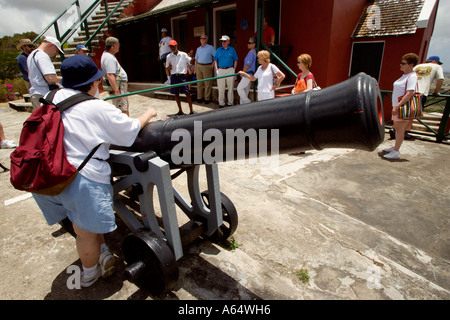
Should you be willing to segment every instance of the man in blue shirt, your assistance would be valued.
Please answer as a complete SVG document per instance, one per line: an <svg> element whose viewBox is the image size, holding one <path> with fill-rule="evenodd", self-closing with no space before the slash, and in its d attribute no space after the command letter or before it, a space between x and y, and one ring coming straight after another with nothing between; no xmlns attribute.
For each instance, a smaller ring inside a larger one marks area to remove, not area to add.
<svg viewBox="0 0 450 320"><path fill-rule="evenodd" d="M35 48L35 46L30 39L21 39L16 47L18 50L22 50L22 53L16 58L17 60L18 66L26 83L27 89L29 90L31 86L29 79L29 76L27 63L27 59L29 55Z"/></svg>
<svg viewBox="0 0 450 320"><path fill-rule="evenodd" d="M197 80L205 79L213 77L213 60L216 52L215 48L207 43L208 39L206 35L201 35L200 40L201 46L197 48L195 56L195 65L194 72L197 76ZM203 100L203 95L207 105L211 99L212 81L206 81L204 82L197 82L197 99L200 104Z"/></svg>
<svg viewBox="0 0 450 320"><path fill-rule="evenodd" d="M223 46L217 49L214 58L214 64L217 76L222 76L234 74L237 66L238 57L234 48L229 46L230 40L229 36L223 35L220 40ZM219 100L219 108L225 107L225 94L226 86L228 89L227 104L230 106L234 104L234 87L235 77L231 76L226 78L217 79Z"/></svg>
<svg viewBox="0 0 450 320"><path fill-rule="evenodd" d="M253 75L256 70L256 64L257 56L255 48L256 46L256 39L253 37L251 37L248 42L248 47L249 51L244 61L244 66L243 71L249 74ZM252 102L248 97L249 91L250 93L251 82L248 78L241 76L242 78L237 88L237 91L240 97L240 104L246 104Z"/></svg>

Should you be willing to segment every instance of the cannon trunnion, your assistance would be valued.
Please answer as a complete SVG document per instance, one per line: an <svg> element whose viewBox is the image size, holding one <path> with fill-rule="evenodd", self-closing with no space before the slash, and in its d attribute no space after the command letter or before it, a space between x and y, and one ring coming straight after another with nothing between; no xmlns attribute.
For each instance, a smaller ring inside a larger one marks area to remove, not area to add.
<svg viewBox="0 0 450 320"><path fill-rule="evenodd" d="M126 278L156 295L162 295L174 289L178 280L177 262L183 255L183 248L199 237L205 237L214 241L224 241L234 233L238 225L237 211L230 199L220 192L218 169L218 162L269 155L255 152L251 144L264 145L274 154L301 150L331 148L350 148L372 151L384 140L384 123L380 92L376 80L364 74L359 74L349 80L322 90L217 110L194 115L177 117L162 121L157 121L144 126L132 147L110 150L110 161L113 171L114 203L116 213L132 232L123 241L124 258L128 265L125 271ZM229 130L254 131L255 135L244 139L226 140L216 139L221 133L225 137ZM171 180L186 174L189 199L185 198L173 185ZM208 133L214 132L216 138L214 160L210 163L204 155L210 148L211 139L201 139ZM192 138L184 149L181 157L173 152L179 147L181 135L175 134L180 132ZM201 165L205 166L207 190L201 191L199 173ZM139 217L127 207L124 194L129 196L128 200L139 204ZM179 227L176 206L187 216L188 222ZM159 203L160 215L155 214L154 200ZM232 157L218 156L217 151L222 152ZM156 186L157 199L153 198Z"/></svg>

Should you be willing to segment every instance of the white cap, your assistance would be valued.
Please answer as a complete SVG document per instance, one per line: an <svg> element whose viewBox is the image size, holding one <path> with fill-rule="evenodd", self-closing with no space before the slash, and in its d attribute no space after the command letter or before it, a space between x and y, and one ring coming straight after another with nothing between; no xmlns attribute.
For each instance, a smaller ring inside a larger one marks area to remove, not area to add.
<svg viewBox="0 0 450 320"><path fill-rule="evenodd" d="M50 36L46 36L44 39L44 42L47 42L51 43L57 47L60 53L62 53L64 55L63 49L62 51L61 47L61 43L55 38Z"/></svg>
<svg viewBox="0 0 450 320"><path fill-rule="evenodd" d="M161 31L162 32L167 32L167 29L166 28L162 28Z"/></svg>
<svg viewBox="0 0 450 320"><path fill-rule="evenodd" d="M226 35L222 35L222 37L218 40L221 41L229 41L230 39L230 37Z"/></svg>

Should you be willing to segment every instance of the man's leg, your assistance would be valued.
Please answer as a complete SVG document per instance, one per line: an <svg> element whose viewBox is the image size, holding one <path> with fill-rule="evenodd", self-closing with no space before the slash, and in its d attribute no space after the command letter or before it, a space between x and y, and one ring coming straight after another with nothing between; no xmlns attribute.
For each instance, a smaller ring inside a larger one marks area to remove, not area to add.
<svg viewBox="0 0 450 320"><path fill-rule="evenodd" d="M203 99L204 95L204 82L198 82L197 85L197 99L199 102ZM204 70L203 66L199 64L197 64L197 70L196 77L197 75L197 80L201 80L205 78L204 72L203 72Z"/></svg>
<svg viewBox="0 0 450 320"><path fill-rule="evenodd" d="M121 109L123 113L127 114L129 117L129 106L128 97L123 97L119 99L120 103L119 101L120 109ZM122 81L120 85L120 93L123 94L128 93L128 82L124 81Z"/></svg>
<svg viewBox="0 0 450 320"><path fill-rule="evenodd" d="M211 100L212 84L212 80L204 82L205 86L205 94L204 99L205 97L205 103L209 103ZM211 67L212 66L205 66L204 79L213 77L213 71Z"/></svg>
<svg viewBox="0 0 450 320"><path fill-rule="evenodd" d="M177 105L177 106L179 110L179 114L182 114L183 113L181 105L181 102L179 94L175 94L175 98Z"/></svg>
<svg viewBox="0 0 450 320"><path fill-rule="evenodd" d="M31 96L31 99L30 99L33 106L33 108L34 110L38 108L41 104L39 100L39 99L43 97L43 96L39 94L35 94Z"/></svg>
<svg viewBox="0 0 450 320"><path fill-rule="evenodd" d="M235 76L231 76L233 77L227 77L226 79L228 91L228 99L227 103L229 106L234 105L234 92ZM227 74L231 74L233 73L233 69L231 68L227 70Z"/></svg>
<svg viewBox="0 0 450 320"><path fill-rule="evenodd" d="M220 107L224 107L225 105L225 92L226 82L225 78L220 78L222 79L217 79L218 91L219 105ZM217 72L217 76L223 76L224 74L223 69L219 69Z"/></svg>
<svg viewBox="0 0 450 320"><path fill-rule="evenodd" d="M188 104L190 109L190 113L192 114L194 113L193 109L192 100L191 96L189 92L188 92L186 93L185 93Z"/></svg>

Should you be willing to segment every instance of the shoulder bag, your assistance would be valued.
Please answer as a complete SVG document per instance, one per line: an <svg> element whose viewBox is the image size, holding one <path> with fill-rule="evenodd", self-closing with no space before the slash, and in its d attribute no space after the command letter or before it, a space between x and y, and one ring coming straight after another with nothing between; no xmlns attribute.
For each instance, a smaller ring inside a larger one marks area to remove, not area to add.
<svg viewBox="0 0 450 320"><path fill-rule="evenodd" d="M411 99L404 104L400 106L398 115L399 119L403 119L405 120L417 118L422 118L423 114L422 95L418 92L417 91L417 86L416 84L416 89ZM398 98L399 103L401 101L404 96L405 95L403 95ZM409 78L409 76L406 81L405 88L405 93L406 95L407 82Z"/></svg>

